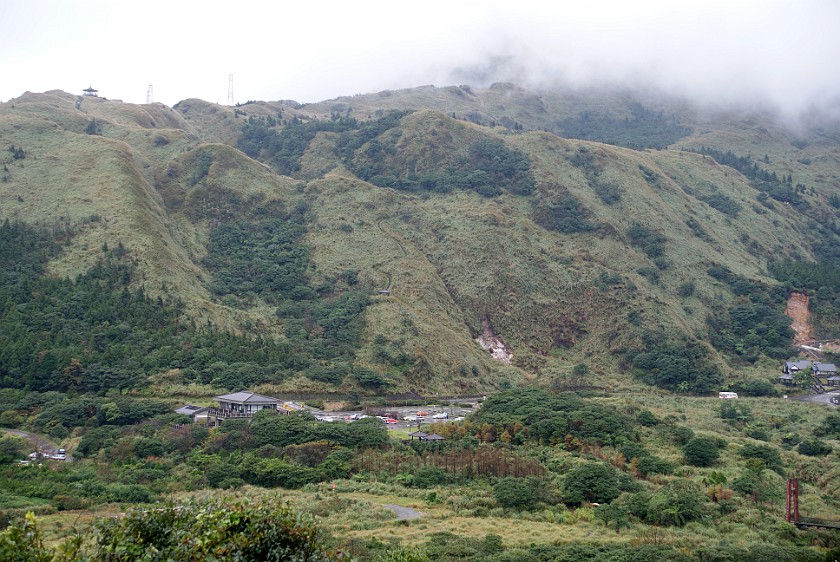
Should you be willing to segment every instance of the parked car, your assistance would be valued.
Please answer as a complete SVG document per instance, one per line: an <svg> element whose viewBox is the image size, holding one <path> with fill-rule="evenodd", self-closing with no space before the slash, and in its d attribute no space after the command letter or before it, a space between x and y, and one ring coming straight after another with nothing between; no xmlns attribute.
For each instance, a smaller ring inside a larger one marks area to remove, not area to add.
<svg viewBox="0 0 840 562"><path fill-rule="evenodd" d="M449 414L445 412L441 412L433 415L433 419L447 419L449 418Z"/></svg>
<svg viewBox="0 0 840 562"><path fill-rule="evenodd" d="M404 419L402 420L412 422L417 421L418 417L417 415L408 415L402 418Z"/></svg>
<svg viewBox="0 0 840 562"><path fill-rule="evenodd" d="M385 420L387 424L397 424L398 422L398 420L391 418L389 418Z"/></svg>

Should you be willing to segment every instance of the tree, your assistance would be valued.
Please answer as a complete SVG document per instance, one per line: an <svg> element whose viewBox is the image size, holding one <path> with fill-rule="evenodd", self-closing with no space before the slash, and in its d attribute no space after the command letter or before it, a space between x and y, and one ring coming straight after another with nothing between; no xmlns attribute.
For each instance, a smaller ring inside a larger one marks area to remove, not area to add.
<svg viewBox="0 0 840 562"><path fill-rule="evenodd" d="M686 463L694 466L703 467L711 466L717 462L719 455L718 443L715 438L706 436L699 436L693 438L687 442L683 448L684 458Z"/></svg>
<svg viewBox="0 0 840 562"><path fill-rule="evenodd" d="M26 443L21 439L14 437L2 437L0 440L0 465L5 464L10 464L23 457L26 450Z"/></svg>
<svg viewBox="0 0 840 562"><path fill-rule="evenodd" d="M776 447L769 445L759 445L747 444L742 447L740 451L741 458L750 459L757 459L763 464L764 468L770 469L780 474L783 472L783 463L779 451Z"/></svg>
<svg viewBox="0 0 840 562"><path fill-rule="evenodd" d="M582 363L574 366L571 372L571 384L572 388L580 388L584 386L586 377L589 371L588 365Z"/></svg>
<svg viewBox="0 0 840 562"><path fill-rule="evenodd" d="M628 511L623 507L615 503L608 504L602 504L597 507L595 511L595 514L598 519L604 522L605 527L608 527L610 522L613 522L616 533L620 533L620 529L629 525Z"/></svg>
<svg viewBox="0 0 840 562"><path fill-rule="evenodd" d="M528 508L538 500L534 483L531 479L511 477L506 477L497 480L493 487L493 493L496 500L502 507L517 509Z"/></svg>
<svg viewBox="0 0 840 562"><path fill-rule="evenodd" d="M772 477L772 473L766 470L762 460L757 458L751 458L746 461L745 466L745 470L732 482L732 488L739 493L749 497L757 504L764 502L779 500L782 496L780 482Z"/></svg>
<svg viewBox="0 0 840 562"><path fill-rule="evenodd" d="M648 504L648 510L647 519L656 524L661 524L681 526L688 522L699 518L703 515L706 497L697 484L687 480L680 479L672 481L662 486L651 498Z"/></svg>
<svg viewBox="0 0 840 562"><path fill-rule="evenodd" d="M798 447L799 454L810 456L825 456L831 453L833 449L829 444L817 438L813 438L801 442Z"/></svg>
<svg viewBox="0 0 840 562"><path fill-rule="evenodd" d="M618 474L614 468L605 464L593 462L586 462L578 465L568 472L564 477L563 496L564 502L571 504L579 504L585 502L594 502L607 503L618 497L621 492Z"/></svg>

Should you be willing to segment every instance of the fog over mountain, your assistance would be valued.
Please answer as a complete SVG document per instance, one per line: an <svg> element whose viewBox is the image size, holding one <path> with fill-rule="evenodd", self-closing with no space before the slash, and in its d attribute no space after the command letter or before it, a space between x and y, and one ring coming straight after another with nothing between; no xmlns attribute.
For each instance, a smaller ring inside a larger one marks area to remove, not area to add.
<svg viewBox="0 0 840 562"><path fill-rule="evenodd" d="M479 86L498 81L515 81L529 87L611 85L644 86L690 96L711 104L769 105L794 116L813 107L836 107L840 96L840 78L832 70L840 52L840 5L829 0L724 2L682 3L655 1L626 3L602 0L581 5L564 3L548 6L540 2L448 2L398 3L368 0L349 7L333 4L314 12L308 4L267 6L247 2L219 9L195 2L163 3L12 1L0 5L0 33L4 38L0 59L0 99L7 100L27 91L58 89L75 92L92 83L103 95L131 102L145 102L148 84L154 84L154 100L171 105L187 97L226 102L229 74L235 75L234 101L292 99L308 103L339 96L427 84L444 85L468 83Z"/></svg>
<svg viewBox="0 0 840 562"><path fill-rule="evenodd" d="M767 105L792 115L815 107L837 107L840 82L835 74L829 71L840 49L840 37L833 31L840 20L840 5L820 2L797 4L743 2L736 5L720 2L686 5L622 4L598 2L584 12L520 13L512 21L499 14L499 27L488 25L470 53L462 53L467 61L447 75L453 79L494 81L510 79L536 88L560 84L575 86L612 85L659 89L710 104Z"/></svg>

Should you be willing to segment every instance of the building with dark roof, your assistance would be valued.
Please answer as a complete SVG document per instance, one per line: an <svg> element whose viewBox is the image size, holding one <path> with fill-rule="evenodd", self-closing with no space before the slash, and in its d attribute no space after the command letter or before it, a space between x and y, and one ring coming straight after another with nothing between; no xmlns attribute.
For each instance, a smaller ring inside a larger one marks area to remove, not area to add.
<svg viewBox="0 0 840 562"><path fill-rule="evenodd" d="M208 416L215 419L217 425L221 420L233 418L249 418L258 412L265 410L271 411L275 413L282 412L286 412L283 408L283 402L281 399L267 396L245 390L234 393L213 397L218 403L218 408L210 408L208 411Z"/></svg>

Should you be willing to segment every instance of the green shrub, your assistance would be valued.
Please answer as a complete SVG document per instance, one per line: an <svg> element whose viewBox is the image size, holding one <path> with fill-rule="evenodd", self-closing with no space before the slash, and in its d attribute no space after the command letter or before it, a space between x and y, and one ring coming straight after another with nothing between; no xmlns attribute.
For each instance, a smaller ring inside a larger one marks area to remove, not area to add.
<svg viewBox="0 0 840 562"><path fill-rule="evenodd" d="M91 503L87 500L81 497L66 495L55 495L52 500L53 505L60 511L71 510L77 510L86 509Z"/></svg>
<svg viewBox="0 0 840 562"><path fill-rule="evenodd" d="M746 396L762 397L763 396L774 397L779 395L779 391L773 384L768 381L760 380L754 380L746 383L741 387L740 392Z"/></svg>
<svg viewBox="0 0 840 562"><path fill-rule="evenodd" d="M751 426L746 429L746 435L754 439L764 441L769 441L770 437L769 433L766 428L762 425L754 425L756 426Z"/></svg>
<svg viewBox="0 0 840 562"><path fill-rule="evenodd" d="M670 441L679 446L683 446L695 437L694 431L687 427L676 425L674 425L667 428L666 432L665 432Z"/></svg>
<svg viewBox="0 0 840 562"><path fill-rule="evenodd" d="M648 506L647 518L651 523L680 526L690 521L701 518L705 512L706 496L696 483L687 480L679 479L667 483L651 496Z"/></svg>
<svg viewBox="0 0 840 562"><path fill-rule="evenodd" d="M152 495L150 491L146 486L114 483L107 486L106 493L106 501L128 503L143 503L148 502L152 499Z"/></svg>
<svg viewBox="0 0 840 562"><path fill-rule="evenodd" d="M447 474L442 469L435 467L422 467L415 471L412 481L412 486L420 488L429 488L444 484L447 482Z"/></svg>
<svg viewBox="0 0 840 562"><path fill-rule="evenodd" d="M307 484L323 480L323 474L317 469L292 464L277 458L268 458L264 459L252 459L246 465L241 476L250 483L267 487L273 487L277 486L294 489L299 488Z"/></svg>
<svg viewBox="0 0 840 562"><path fill-rule="evenodd" d="M24 457L29 447L25 440L12 436L3 436L0 440L0 465L5 464L10 464Z"/></svg>
<svg viewBox="0 0 840 562"><path fill-rule="evenodd" d="M637 422L643 426L650 427L658 425L660 422L659 418L649 410L642 410L637 417Z"/></svg>
<svg viewBox="0 0 840 562"><path fill-rule="evenodd" d="M170 505L152 510L136 510L121 518L101 521L98 526L99 533L92 554L96 560L119 560L123 562L155 559L160 560L330 560L335 558L324 549L320 533L312 519L274 503L255 504L226 500L204 500L181 505Z"/></svg>
<svg viewBox="0 0 840 562"><path fill-rule="evenodd" d="M809 456L825 456L831 453L833 449L829 444L817 438L813 438L801 442L798 446L798 453Z"/></svg>
<svg viewBox="0 0 840 562"><path fill-rule="evenodd" d="M779 451L776 447L769 445L759 445L747 444L742 447L740 451L741 457L745 459L757 459L761 461L767 469L773 470L781 474L782 472L782 462Z"/></svg>
<svg viewBox="0 0 840 562"><path fill-rule="evenodd" d="M631 244L638 247L651 258L656 258L663 255L667 238L662 234L657 231L645 226L638 222L634 222L627 231Z"/></svg>
<svg viewBox="0 0 840 562"><path fill-rule="evenodd" d="M53 558L53 552L45 546L34 515L30 512L26 514L25 518L22 522L10 525L7 529L0 534L0 560L7 562L51 562Z"/></svg>
<svg viewBox="0 0 840 562"><path fill-rule="evenodd" d="M134 441L134 452L137 457L143 459L150 457L159 457L163 455L163 445L160 439L156 438L139 438Z"/></svg>
<svg viewBox="0 0 840 562"><path fill-rule="evenodd" d="M538 498L534 480L525 478L505 477L497 480L493 487L493 494L497 502L502 506L506 508L517 509L526 509L533 506L536 502Z"/></svg>
<svg viewBox="0 0 840 562"><path fill-rule="evenodd" d="M672 474L676 466L672 462L653 455L645 456L639 458L637 465L638 470L646 477L653 474Z"/></svg>
<svg viewBox="0 0 840 562"><path fill-rule="evenodd" d="M648 507L652 494L648 492L635 492L631 493L622 493L620 497L616 500L616 504L621 506L627 510L627 512L641 520L643 520L647 517Z"/></svg>
<svg viewBox="0 0 840 562"><path fill-rule="evenodd" d="M569 504L579 504L585 502L594 502L607 503L618 497L621 492L621 485L617 471L611 466L602 463L586 462L577 465L564 476L563 493L563 501Z"/></svg>
<svg viewBox="0 0 840 562"><path fill-rule="evenodd" d="M630 441L618 445L617 450L628 460L635 458L639 459L648 455L649 454L641 443Z"/></svg>
<svg viewBox="0 0 840 562"><path fill-rule="evenodd" d="M835 439L840 439L840 412L835 412L828 415L823 421L815 430L815 434L817 435Z"/></svg>
<svg viewBox="0 0 840 562"><path fill-rule="evenodd" d="M684 459L687 464L700 467L706 467L714 465L717 461L719 457L719 453L718 442L715 438L706 436L699 436L693 438L684 445L683 449Z"/></svg>

